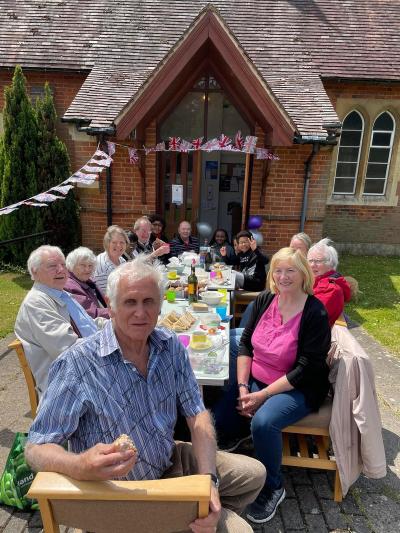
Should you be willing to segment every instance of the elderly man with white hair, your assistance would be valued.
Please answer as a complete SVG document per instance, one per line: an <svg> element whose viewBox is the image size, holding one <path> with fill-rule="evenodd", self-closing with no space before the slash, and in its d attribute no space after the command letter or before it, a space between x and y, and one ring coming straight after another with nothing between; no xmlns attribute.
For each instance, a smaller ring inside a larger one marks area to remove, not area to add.
<svg viewBox="0 0 400 533"><path fill-rule="evenodd" d="M102 317L109 318L109 313L105 299L103 294L93 279L91 278L94 272L96 264L96 255L88 248L81 246L69 253L66 259L66 265L69 272L67 281L64 289L71 294L74 298L86 311L92 318Z"/></svg>
<svg viewBox="0 0 400 533"><path fill-rule="evenodd" d="M163 276L158 267L150 264L144 254L133 261L120 266L109 275L107 290L111 319L104 329L66 351L53 364L49 373L49 386L43 399L39 413L31 427L25 453L27 461L35 470L60 472L78 480L102 480L121 478L131 480L154 479L194 474L209 474L213 482L208 516L190 523L190 530L197 532L251 532L252 528L238 515L245 505L255 499L265 480L265 467L254 458L217 451L214 429L209 413L205 408L186 350L172 331L156 327L164 292ZM191 435L191 443L175 442L173 437L178 411L186 418ZM127 434L134 442L136 450L120 451L114 441L122 434ZM69 442L68 452L61 445L67 438ZM58 416L66 412L69 416Z"/></svg>
<svg viewBox="0 0 400 533"><path fill-rule="evenodd" d="M29 257L27 266L34 284L22 303L17 316L15 326L15 334L23 344L26 356L35 380L39 397L47 388L48 370L51 364L63 351L77 342L80 338L90 336L106 323L104 318L92 319L86 312L64 289L68 275L64 255L59 247L44 245L33 251Z"/></svg>

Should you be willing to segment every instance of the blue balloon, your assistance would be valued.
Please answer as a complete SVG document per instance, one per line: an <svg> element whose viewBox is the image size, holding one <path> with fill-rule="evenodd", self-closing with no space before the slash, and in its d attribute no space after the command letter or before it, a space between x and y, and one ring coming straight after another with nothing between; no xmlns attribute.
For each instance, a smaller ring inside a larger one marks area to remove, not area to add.
<svg viewBox="0 0 400 533"><path fill-rule="evenodd" d="M257 229L261 227L263 223L262 217L261 216L253 215L254 216L250 216L248 222L247 227L248 225L248 229Z"/></svg>

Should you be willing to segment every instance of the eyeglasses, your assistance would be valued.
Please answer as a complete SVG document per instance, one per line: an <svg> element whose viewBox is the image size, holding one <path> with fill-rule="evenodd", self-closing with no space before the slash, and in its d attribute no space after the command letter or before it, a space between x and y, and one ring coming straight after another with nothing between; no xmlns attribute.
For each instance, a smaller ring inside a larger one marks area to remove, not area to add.
<svg viewBox="0 0 400 533"><path fill-rule="evenodd" d="M314 264L319 265L326 263L326 260L324 259L308 259L308 261L310 264Z"/></svg>

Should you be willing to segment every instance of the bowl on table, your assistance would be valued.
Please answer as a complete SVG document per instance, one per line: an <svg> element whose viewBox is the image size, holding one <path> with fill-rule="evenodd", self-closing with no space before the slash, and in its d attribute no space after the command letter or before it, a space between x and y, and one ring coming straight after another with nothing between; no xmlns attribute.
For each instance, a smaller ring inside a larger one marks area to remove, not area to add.
<svg viewBox="0 0 400 533"><path fill-rule="evenodd" d="M220 316L216 313L205 313L201 318L201 323L206 326L209 327L214 327L218 328L220 325L221 321Z"/></svg>
<svg viewBox="0 0 400 533"><path fill-rule="evenodd" d="M206 291L200 294L203 301L209 305L219 305L224 295L216 291Z"/></svg>
<svg viewBox="0 0 400 533"><path fill-rule="evenodd" d="M175 270L177 274L178 275L182 275L185 267L185 265L179 264L178 265L174 264L168 264L167 266L166 264L167 271L170 272Z"/></svg>

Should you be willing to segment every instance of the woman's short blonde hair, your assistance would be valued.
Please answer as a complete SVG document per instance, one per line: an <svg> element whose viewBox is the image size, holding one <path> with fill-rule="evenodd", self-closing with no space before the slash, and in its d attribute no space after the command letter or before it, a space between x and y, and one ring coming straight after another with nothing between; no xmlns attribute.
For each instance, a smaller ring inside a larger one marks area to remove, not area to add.
<svg viewBox="0 0 400 533"><path fill-rule="evenodd" d="M124 238L125 241L127 246L129 245L129 240L127 235L123 228L117 225L113 225L108 227L104 236L103 241L104 251L108 252L110 244L112 238L115 234L119 235Z"/></svg>
<svg viewBox="0 0 400 533"><path fill-rule="evenodd" d="M267 278L267 283L271 292L275 294L279 292L273 278L273 273L276 268L278 263L285 261L289 262L303 274L303 283L302 288L305 293L312 295L313 293L314 276L307 259L300 251L289 247L286 247L281 249L276 253L273 256L271 260L270 267Z"/></svg>

